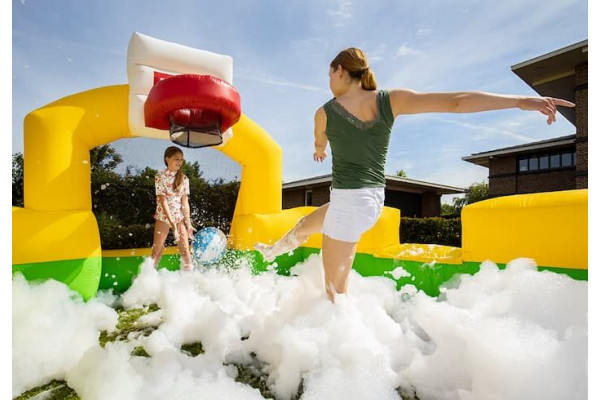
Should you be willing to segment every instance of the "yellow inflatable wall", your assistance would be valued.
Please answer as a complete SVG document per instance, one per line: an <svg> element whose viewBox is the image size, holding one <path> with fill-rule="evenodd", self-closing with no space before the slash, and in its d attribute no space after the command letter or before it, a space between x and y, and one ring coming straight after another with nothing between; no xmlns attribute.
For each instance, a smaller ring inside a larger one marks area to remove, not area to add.
<svg viewBox="0 0 600 400"><path fill-rule="evenodd" d="M518 257L534 258L538 266L549 266L557 268L588 269L588 190L576 190L508 196L483 201L469 205L463 209L461 219L463 230L462 258L464 262L480 262L488 259L498 263L506 263Z"/></svg>

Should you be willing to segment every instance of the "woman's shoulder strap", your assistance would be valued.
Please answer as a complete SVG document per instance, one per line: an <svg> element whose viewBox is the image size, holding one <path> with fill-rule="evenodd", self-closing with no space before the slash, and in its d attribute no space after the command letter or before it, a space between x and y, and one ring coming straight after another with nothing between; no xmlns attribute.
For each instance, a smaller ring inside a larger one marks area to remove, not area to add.
<svg viewBox="0 0 600 400"><path fill-rule="evenodd" d="M389 92L388 90L379 90L378 92L380 112L385 121L391 126L394 122L394 118L392 109L391 104Z"/></svg>

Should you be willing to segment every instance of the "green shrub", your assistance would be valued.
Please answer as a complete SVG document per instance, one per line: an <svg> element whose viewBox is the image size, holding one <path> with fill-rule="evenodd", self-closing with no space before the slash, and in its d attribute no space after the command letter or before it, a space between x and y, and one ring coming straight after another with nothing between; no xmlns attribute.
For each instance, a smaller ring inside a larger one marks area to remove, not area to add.
<svg viewBox="0 0 600 400"><path fill-rule="evenodd" d="M437 217L427 218L415 218L401 217L400 238L401 243L410 243L433 244L461 247L461 223L460 218L449 218L449 219Z"/></svg>

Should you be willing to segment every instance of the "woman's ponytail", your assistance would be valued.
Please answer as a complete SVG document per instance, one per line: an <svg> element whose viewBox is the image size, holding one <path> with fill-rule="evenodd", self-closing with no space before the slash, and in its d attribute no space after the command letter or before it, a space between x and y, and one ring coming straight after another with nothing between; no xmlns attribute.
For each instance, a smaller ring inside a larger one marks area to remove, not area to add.
<svg viewBox="0 0 600 400"><path fill-rule="evenodd" d="M367 67L363 72L361 78L361 85L363 89L368 90L376 90L377 88L377 82L374 74L370 67Z"/></svg>
<svg viewBox="0 0 600 400"><path fill-rule="evenodd" d="M368 63L367 57L361 49L352 47L340 52L331 63L330 66L335 69L340 64L349 74L352 79L360 80L362 88L366 90L377 90L377 84L375 76Z"/></svg>

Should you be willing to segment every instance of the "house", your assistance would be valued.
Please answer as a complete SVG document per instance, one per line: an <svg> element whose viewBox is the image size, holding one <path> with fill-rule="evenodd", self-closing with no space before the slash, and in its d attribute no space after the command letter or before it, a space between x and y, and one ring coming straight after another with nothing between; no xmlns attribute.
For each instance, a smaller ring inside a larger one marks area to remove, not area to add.
<svg viewBox="0 0 600 400"><path fill-rule="evenodd" d="M456 194L465 193L466 189L462 188L421 181L402 177L386 175L385 200L385 206L401 209L401 215L408 217L431 217L440 216L441 208L441 196L447 194ZM330 188L332 181L332 174L307 179L284 183L282 200L284 209L302 206L321 206L329 201Z"/></svg>
<svg viewBox="0 0 600 400"><path fill-rule="evenodd" d="M493 197L524 193L555 191L588 188L588 122L587 113L588 91L588 40L583 41L513 66L511 70L542 96L561 98L577 103L575 108L558 107L558 111L575 126L575 134L514 146L477 153L461 158L466 161L489 168L489 196Z"/></svg>

